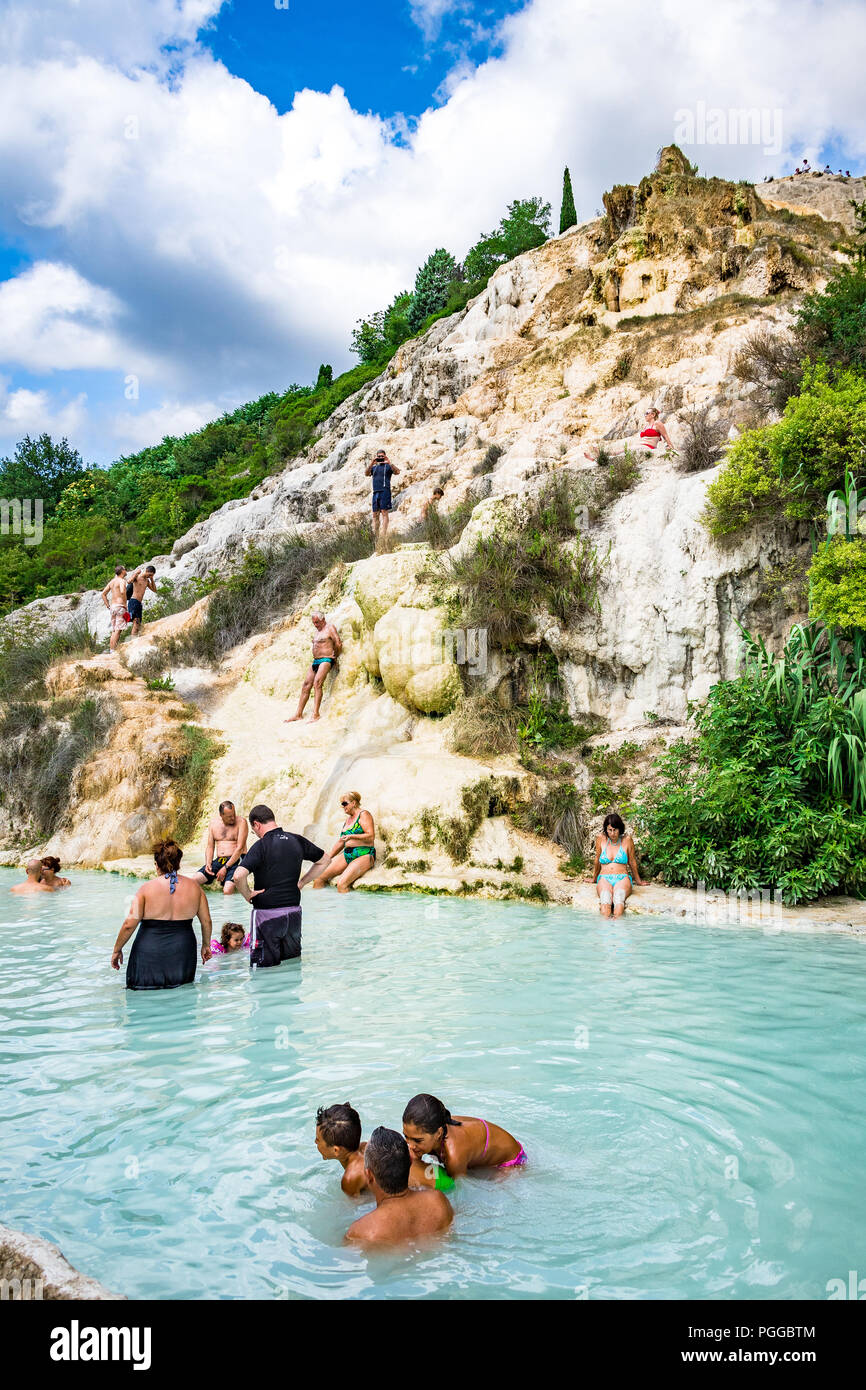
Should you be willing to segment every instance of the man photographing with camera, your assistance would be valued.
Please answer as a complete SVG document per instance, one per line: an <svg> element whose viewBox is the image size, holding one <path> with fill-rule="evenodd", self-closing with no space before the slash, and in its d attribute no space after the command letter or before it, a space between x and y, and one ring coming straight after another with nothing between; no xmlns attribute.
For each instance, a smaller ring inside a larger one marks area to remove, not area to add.
<svg viewBox="0 0 866 1390"><path fill-rule="evenodd" d="M400 474L400 469L390 463L384 450L380 449L372 458L365 471L365 475L373 478L372 515L373 533L375 542L386 537L389 523L389 513L393 506L390 487L390 481L392 474L396 475Z"/></svg>

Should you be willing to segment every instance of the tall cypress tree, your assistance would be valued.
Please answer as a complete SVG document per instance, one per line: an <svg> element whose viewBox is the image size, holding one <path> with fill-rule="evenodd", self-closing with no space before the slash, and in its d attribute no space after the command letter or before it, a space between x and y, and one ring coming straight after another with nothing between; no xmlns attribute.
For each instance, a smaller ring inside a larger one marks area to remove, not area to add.
<svg viewBox="0 0 866 1390"><path fill-rule="evenodd" d="M560 234L577 223L577 219L569 170L567 166L564 171L560 227Z"/></svg>

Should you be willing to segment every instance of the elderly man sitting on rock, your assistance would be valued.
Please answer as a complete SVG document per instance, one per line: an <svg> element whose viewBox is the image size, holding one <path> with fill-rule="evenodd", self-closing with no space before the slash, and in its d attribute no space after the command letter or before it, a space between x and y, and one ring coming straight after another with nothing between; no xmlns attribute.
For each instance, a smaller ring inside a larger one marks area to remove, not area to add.
<svg viewBox="0 0 866 1390"><path fill-rule="evenodd" d="M314 707L310 722L318 720L323 691L324 682L330 670L332 670L342 649L342 643L336 627L328 621L321 612L314 612L311 617L315 632L312 644L312 663L305 678L300 695L298 707L295 715L289 718L284 722L295 722L301 719L311 692L314 696Z"/></svg>

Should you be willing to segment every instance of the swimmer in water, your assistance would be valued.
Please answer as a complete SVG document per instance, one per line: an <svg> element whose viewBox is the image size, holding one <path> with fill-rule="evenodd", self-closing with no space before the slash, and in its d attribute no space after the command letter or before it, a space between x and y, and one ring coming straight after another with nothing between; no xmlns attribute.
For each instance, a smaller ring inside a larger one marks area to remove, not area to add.
<svg viewBox="0 0 866 1390"><path fill-rule="evenodd" d="M499 1126L478 1118L466 1116L454 1117L437 1097L422 1093L412 1098L403 1112L403 1132L413 1159L419 1161L429 1154L437 1159L451 1178L456 1178L466 1173L468 1169L481 1167L504 1169L522 1167L527 1161L523 1146L509 1133Z"/></svg>
<svg viewBox="0 0 866 1390"><path fill-rule="evenodd" d="M364 1159L366 1182L376 1201L375 1210L361 1217L350 1226L344 1241L366 1247L391 1246L417 1242L444 1233L453 1221L453 1211L444 1192L412 1189L409 1184L412 1162L408 1146L403 1136L392 1130L381 1127L374 1130L365 1148Z"/></svg>
<svg viewBox="0 0 866 1390"><path fill-rule="evenodd" d="M367 1144L361 1142L362 1125L358 1113L348 1102L318 1109L316 1117L316 1146L323 1160L337 1160L344 1169L340 1186L345 1194L355 1197L368 1188L364 1159ZM411 1163L409 1187L418 1188L426 1187L444 1191L453 1189L454 1184L441 1169L417 1160Z"/></svg>
<svg viewBox="0 0 866 1390"><path fill-rule="evenodd" d="M211 953L216 954L230 954L248 948L250 944L250 937L242 924L229 922L222 926L219 942L211 940Z"/></svg>
<svg viewBox="0 0 866 1390"><path fill-rule="evenodd" d="M64 877L58 877L62 862L55 856L42 856L41 863L42 881L45 886L52 890L71 886L71 879Z"/></svg>
<svg viewBox="0 0 866 1390"><path fill-rule="evenodd" d="M42 868L42 860L38 858L31 858L25 865L26 878L24 882L13 886L10 890L11 893L19 895L27 895L35 893L55 891L41 880Z"/></svg>

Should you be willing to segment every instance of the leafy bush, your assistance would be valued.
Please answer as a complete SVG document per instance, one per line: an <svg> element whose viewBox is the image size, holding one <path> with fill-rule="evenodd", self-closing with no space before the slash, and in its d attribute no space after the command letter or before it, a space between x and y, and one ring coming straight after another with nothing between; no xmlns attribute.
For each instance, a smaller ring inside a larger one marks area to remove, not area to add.
<svg viewBox="0 0 866 1390"><path fill-rule="evenodd" d="M180 843L185 843L190 839L196 828L208 787L212 762L225 752L225 746L206 730L192 724L182 724L181 731L186 747L184 754L174 771L178 800L175 835Z"/></svg>
<svg viewBox="0 0 866 1390"><path fill-rule="evenodd" d="M831 539L816 552L809 571L810 615L826 624L847 630L854 628L866 629L866 539L847 540L840 535Z"/></svg>
<svg viewBox="0 0 866 1390"><path fill-rule="evenodd" d="M708 507L704 519L713 535L727 535L757 520L776 516L780 508L791 519L811 519L822 511L827 492L841 482L847 469L856 467L866 435L866 378L850 370L831 378L825 365L806 368L802 395L789 399L781 422L759 429L746 432L730 447L724 469L708 488Z"/></svg>
<svg viewBox="0 0 866 1390"><path fill-rule="evenodd" d="M817 624L792 629L783 655L776 659L748 635L746 667L742 677L714 685L706 702L694 711L697 739L675 745L656 763L663 782L642 797L637 809L643 852L654 871L662 870L668 883L697 884L736 890L778 889L786 902L793 903L833 892L866 895L866 633L847 645Z"/></svg>
<svg viewBox="0 0 866 1390"><path fill-rule="evenodd" d="M832 278L824 290L806 296L798 313L795 338L801 353L811 360L824 362L835 368L866 372L866 266L859 265L852 268L847 267Z"/></svg>

